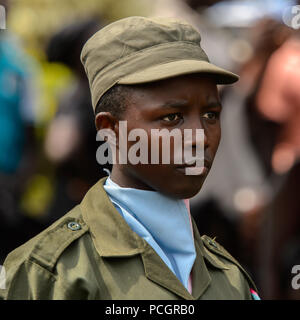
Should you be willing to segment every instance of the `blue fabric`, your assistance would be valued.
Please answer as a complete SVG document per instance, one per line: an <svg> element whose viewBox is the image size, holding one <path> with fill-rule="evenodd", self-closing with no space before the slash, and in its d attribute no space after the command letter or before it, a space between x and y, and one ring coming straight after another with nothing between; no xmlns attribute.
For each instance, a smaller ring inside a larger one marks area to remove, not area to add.
<svg viewBox="0 0 300 320"><path fill-rule="evenodd" d="M114 205L134 232L147 241L170 269L188 290L188 281L190 273L196 257L195 247L189 218L189 214L183 200L178 200L167 197L158 192L152 191L129 188L122 188L115 183L108 177L104 185L104 187L110 199Z"/></svg>
<svg viewBox="0 0 300 320"><path fill-rule="evenodd" d="M19 46L10 35L5 36L1 33L0 40L0 151L0 172L11 173L16 171L22 156L24 144L24 121L21 107L25 93L27 80L28 82L26 69L28 65L27 61Z"/></svg>

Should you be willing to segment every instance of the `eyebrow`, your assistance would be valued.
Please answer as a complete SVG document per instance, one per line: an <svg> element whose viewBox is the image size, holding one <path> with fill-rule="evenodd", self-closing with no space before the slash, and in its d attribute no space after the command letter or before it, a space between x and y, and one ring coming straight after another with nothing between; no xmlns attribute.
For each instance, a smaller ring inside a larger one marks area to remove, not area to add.
<svg viewBox="0 0 300 320"><path fill-rule="evenodd" d="M176 108L180 108L185 107L189 104L188 103L186 100L170 100L172 101L168 101L163 104L158 106L160 108L169 108L171 107Z"/></svg>
<svg viewBox="0 0 300 320"><path fill-rule="evenodd" d="M158 108L183 108L188 106L188 101L184 100L174 100L170 101L167 101L167 102L163 104L158 106ZM218 108L222 108L222 106L221 102L217 101L213 101L215 102L211 102L203 106L203 108L207 109Z"/></svg>
<svg viewBox="0 0 300 320"><path fill-rule="evenodd" d="M211 102L206 105L203 106L203 108L210 109L217 108L221 108L222 110L222 106L221 102L217 101L213 102Z"/></svg>

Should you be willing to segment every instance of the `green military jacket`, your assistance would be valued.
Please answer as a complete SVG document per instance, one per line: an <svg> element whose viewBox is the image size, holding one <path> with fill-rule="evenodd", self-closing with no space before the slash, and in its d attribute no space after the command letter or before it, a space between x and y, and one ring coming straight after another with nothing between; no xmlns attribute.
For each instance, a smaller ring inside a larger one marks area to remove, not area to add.
<svg viewBox="0 0 300 320"><path fill-rule="evenodd" d="M197 255L192 271L192 293L191 295L148 243L134 232L130 228L111 202L103 187L104 178L90 189L80 204L41 233L9 254L4 263L6 274L6 289L0 289L0 295L2 299L97 299L114 300L123 299L127 300L150 299L158 300L197 299L251 299L250 288L256 289L254 284L246 272L234 258L221 246L207 236L200 237L196 226L193 221L195 244Z"/></svg>

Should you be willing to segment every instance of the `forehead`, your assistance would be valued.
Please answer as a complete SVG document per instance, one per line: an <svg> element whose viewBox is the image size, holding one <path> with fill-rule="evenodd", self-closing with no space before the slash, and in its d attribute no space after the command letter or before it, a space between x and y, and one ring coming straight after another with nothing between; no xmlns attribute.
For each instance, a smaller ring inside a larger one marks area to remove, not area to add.
<svg viewBox="0 0 300 320"><path fill-rule="evenodd" d="M146 84L139 85L132 88L130 102L134 105L140 105L141 108L163 102L175 100L184 100L190 104L197 103L203 104L213 102L219 102L219 98L217 86L212 77L195 74L190 75L185 75Z"/></svg>

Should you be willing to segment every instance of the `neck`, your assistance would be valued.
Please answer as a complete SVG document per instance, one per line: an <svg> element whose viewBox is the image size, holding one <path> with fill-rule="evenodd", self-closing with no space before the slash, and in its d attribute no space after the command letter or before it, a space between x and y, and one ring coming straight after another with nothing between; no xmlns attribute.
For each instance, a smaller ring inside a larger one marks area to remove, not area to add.
<svg viewBox="0 0 300 320"><path fill-rule="evenodd" d="M137 189L155 191L155 190L138 178L133 175L130 171L131 170L124 170L121 165L115 164L112 169L111 176L111 180L117 184L121 187L126 188L133 188Z"/></svg>

